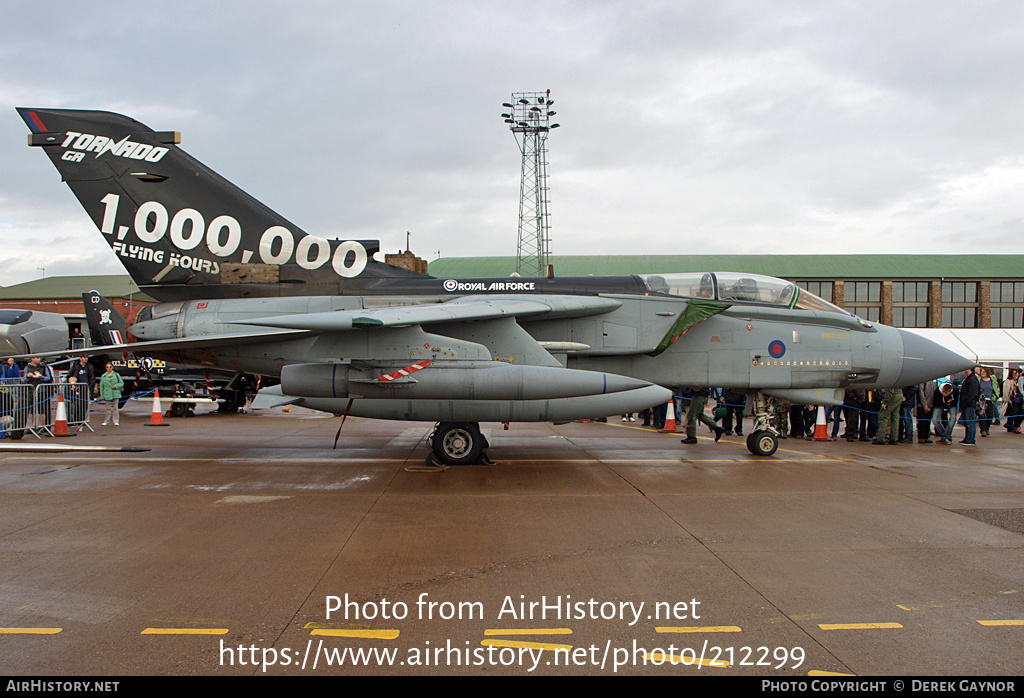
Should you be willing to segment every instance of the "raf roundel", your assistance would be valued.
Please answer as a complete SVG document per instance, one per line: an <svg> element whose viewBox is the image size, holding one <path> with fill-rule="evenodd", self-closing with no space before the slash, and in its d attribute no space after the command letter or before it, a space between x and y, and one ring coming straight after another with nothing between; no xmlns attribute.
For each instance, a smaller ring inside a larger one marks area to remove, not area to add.
<svg viewBox="0 0 1024 698"><path fill-rule="evenodd" d="M769 344L768 349L770 355L774 358L781 358L785 354L786 348L784 343L778 339Z"/></svg>
<svg viewBox="0 0 1024 698"><path fill-rule="evenodd" d="M457 286L457 282L453 279L449 279L444 282L443 286L445 290L450 292L456 290Z"/></svg>

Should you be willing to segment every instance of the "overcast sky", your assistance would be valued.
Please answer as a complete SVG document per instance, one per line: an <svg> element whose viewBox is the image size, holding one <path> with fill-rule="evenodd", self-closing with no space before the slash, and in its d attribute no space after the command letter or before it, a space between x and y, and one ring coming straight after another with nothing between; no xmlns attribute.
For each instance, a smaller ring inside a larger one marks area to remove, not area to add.
<svg viewBox="0 0 1024 698"><path fill-rule="evenodd" d="M105 109L127 114L158 130L181 130L181 147L310 233L348 239L379 239L387 252L402 249L411 230L413 251L426 258L516 254L520 153L500 115L512 92L551 90L560 127L549 140L553 254L862 253L1019 253L1024 224L1024 2L766 2L437 1L425 2L96 2L9 3L0 30L0 286L60 274L124 273L121 267L42 151L26 146L27 128L13 107Z"/></svg>

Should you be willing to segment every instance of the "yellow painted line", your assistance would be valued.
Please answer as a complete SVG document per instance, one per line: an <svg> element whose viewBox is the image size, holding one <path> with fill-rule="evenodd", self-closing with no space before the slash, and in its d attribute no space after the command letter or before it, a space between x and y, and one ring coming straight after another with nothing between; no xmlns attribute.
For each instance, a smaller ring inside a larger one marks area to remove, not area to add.
<svg viewBox="0 0 1024 698"><path fill-rule="evenodd" d="M746 459L709 459L705 461L700 461L692 459L671 458L663 459L619 459L597 458L597 461L604 464L626 464L637 465L663 463L676 465L681 462L732 462L737 463L746 462Z"/></svg>
<svg viewBox="0 0 1024 698"><path fill-rule="evenodd" d="M794 458L786 459L773 457L770 462L775 463L803 463L826 462L834 462L838 461L847 462L857 462L852 459L846 459L831 457L805 458ZM722 459L679 459L683 462L691 462L696 463L705 462L710 463L721 462L744 463L765 463L763 457L751 456L744 458ZM620 461L623 462L646 462L644 461ZM602 461L605 462L616 462L614 461ZM680 462L678 460L670 462Z"/></svg>
<svg viewBox="0 0 1024 698"><path fill-rule="evenodd" d="M675 458L653 459L614 459L597 456L590 458L569 459L551 458L521 459L502 459L502 463L574 463L629 464L637 465L662 463L675 464L682 462L705 463L765 463L764 459L750 455L746 457L711 459L695 459ZM771 462L780 463L791 462L796 463L833 462L837 461L856 462L856 460L824 457L796 459L787 459L773 458ZM332 459L332 462L339 462Z"/></svg>
<svg viewBox="0 0 1024 698"><path fill-rule="evenodd" d="M562 650L569 651L573 649L572 645L516 641L508 640L482 640L481 646L488 646L508 648L518 648L548 650Z"/></svg>
<svg viewBox="0 0 1024 698"><path fill-rule="evenodd" d="M63 628L23 628L9 627L7 628L0 628L0 635L26 634L43 635L51 635L61 633Z"/></svg>
<svg viewBox="0 0 1024 698"><path fill-rule="evenodd" d="M644 657L648 661L656 662L658 661L662 662L667 661L673 664L682 664L688 666L692 666L696 665L717 668L729 668L730 665L725 660L715 660L695 658L687 662L683 657L675 655L667 655L662 652L655 652L653 653L645 653Z"/></svg>
<svg viewBox="0 0 1024 698"><path fill-rule="evenodd" d="M859 629L898 629L904 627L898 623L851 623L849 624L819 624L819 628L823 630L836 630Z"/></svg>
<svg viewBox="0 0 1024 698"><path fill-rule="evenodd" d="M639 427L613 423L598 423L607 426L640 430L654 433L685 436L685 431L667 432L649 427ZM778 452L792 453L800 455L805 455L822 456L824 460L835 460L847 462L856 462L856 459L852 459L826 455L803 452L779 448ZM726 443L734 445L746 445L745 441L736 441L726 438L722 438L719 443ZM701 440L714 442L714 437L698 435L697 438Z"/></svg>
<svg viewBox="0 0 1024 698"><path fill-rule="evenodd" d="M600 424L606 424L606 426L612 426L622 428L637 430L654 433L684 433L682 432L663 432L652 427L634 426L627 424L599 423Z"/></svg>
<svg viewBox="0 0 1024 698"><path fill-rule="evenodd" d="M212 456L207 458L193 459L158 459L176 461L197 460L204 461L215 460L220 463L244 464L253 463L275 463L279 462L288 463L323 463L325 458L273 457L264 456L251 458L224 458ZM330 462L345 463L405 463L409 458L336 458Z"/></svg>
<svg viewBox="0 0 1024 698"><path fill-rule="evenodd" d="M142 630L141 634L146 635L221 635L229 633L229 629L223 628L147 628Z"/></svg>
<svg viewBox="0 0 1024 698"><path fill-rule="evenodd" d="M657 633L713 633L736 632L743 632L739 626L663 626L654 628Z"/></svg>
<svg viewBox="0 0 1024 698"><path fill-rule="evenodd" d="M151 456L153 463L171 463L208 462L212 461L241 464L270 462L301 463L324 463L324 458L273 458L265 457L244 459L240 458L222 458L214 455L203 457L175 457ZM44 460L53 461L58 456L67 455L74 456L75 461L87 461L104 462L121 461L137 463L138 457L123 457L83 456L70 452L54 452L43 455L18 455L14 451L6 454L0 454L0 459L23 460ZM337 458L330 461L341 463L405 463L409 458Z"/></svg>
<svg viewBox="0 0 1024 698"><path fill-rule="evenodd" d="M831 460L845 462L859 462L855 459L851 458L846 458L824 454L813 453L779 448L777 452L790 453L800 455L815 456L825 460Z"/></svg>
<svg viewBox="0 0 1024 698"><path fill-rule="evenodd" d="M1024 620L979 620L978 623L984 626L1024 626Z"/></svg>
<svg viewBox="0 0 1024 698"><path fill-rule="evenodd" d="M600 462L598 458L584 458L570 459L548 458L520 459L504 459L500 462L505 463L517 462L515 463L529 463L533 462L546 463L593 463Z"/></svg>
<svg viewBox="0 0 1024 698"><path fill-rule="evenodd" d="M310 634L317 636L346 637L353 638L378 639L395 639L400 635L400 630L396 629L379 629L375 630L367 629L313 629Z"/></svg>
<svg viewBox="0 0 1024 698"><path fill-rule="evenodd" d="M819 670L808 670L808 676L858 676L855 674L851 674L835 672L831 672Z"/></svg>
<svg viewBox="0 0 1024 698"><path fill-rule="evenodd" d="M572 630L568 628L538 628L534 629L485 629L485 636L496 635L567 635L572 634Z"/></svg>

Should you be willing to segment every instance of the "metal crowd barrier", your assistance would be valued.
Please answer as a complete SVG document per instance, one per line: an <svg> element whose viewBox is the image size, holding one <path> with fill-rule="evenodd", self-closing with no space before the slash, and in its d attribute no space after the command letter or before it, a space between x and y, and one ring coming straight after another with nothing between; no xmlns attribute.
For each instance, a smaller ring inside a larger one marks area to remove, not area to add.
<svg viewBox="0 0 1024 698"><path fill-rule="evenodd" d="M0 426L6 429L6 437L19 440L27 431L40 438L45 434L53 437L59 393L64 395L68 431L85 429L93 430L89 423L90 407L89 385L82 383L46 383L35 386L25 383L0 382Z"/></svg>

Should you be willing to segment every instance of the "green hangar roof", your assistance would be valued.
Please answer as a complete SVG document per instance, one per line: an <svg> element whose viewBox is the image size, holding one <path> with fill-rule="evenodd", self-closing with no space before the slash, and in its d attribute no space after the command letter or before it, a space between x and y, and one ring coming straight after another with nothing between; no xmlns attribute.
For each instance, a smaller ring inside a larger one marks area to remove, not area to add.
<svg viewBox="0 0 1024 698"><path fill-rule="evenodd" d="M1024 278L1024 255L878 255L857 254L849 255L637 255L601 256L597 255L555 256L551 258L556 276L613 275L710 271L732 271L753 273L789 279L914 279L961 278L965 279ZM508 277L515 269L515 257L462 257L437 259L429 264L429 274L438 277Z"/></svg>
<svg viewBox="0 0 1024 698"><path fill-rule="evenodd" d="M142 292L128 275L93 275L91 276L53 276L0 288L0 301L65 299L80 297L82 293L94 290L109 298L126 298L133 295L138 301L153 302L152 298Z"/></svg>

